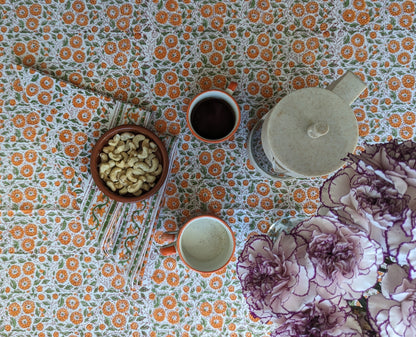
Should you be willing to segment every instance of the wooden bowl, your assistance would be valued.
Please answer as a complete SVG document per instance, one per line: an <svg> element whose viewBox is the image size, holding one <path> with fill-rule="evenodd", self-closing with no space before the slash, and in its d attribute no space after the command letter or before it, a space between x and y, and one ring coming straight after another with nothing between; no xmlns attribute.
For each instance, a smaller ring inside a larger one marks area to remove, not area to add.
<svg viewBox="0 0 416 337"><path fill-rule="evenodd" d="M108 197L116 201L126 203L134 203L148 198L155 194L162 186L166 180L169 168L168 155L165 147L162 141L151 131L141 126L131 124L127 124L112 128L103 134L93 148L90 161L90 168L93 179L99 189ZM101 179L99 172L99 165L101 161L100 153L102 153L104 147L108 145L108 143L116 134L120 134L125 132L129 132L135 134L141 134L148 138L156 144L158 148L155 154L163 168L161 173L157 179L155 185L148 191L143 193L139 196L135 196L131 194L121 195L117 191L113 192L106 184L103 179Z"/></svg>

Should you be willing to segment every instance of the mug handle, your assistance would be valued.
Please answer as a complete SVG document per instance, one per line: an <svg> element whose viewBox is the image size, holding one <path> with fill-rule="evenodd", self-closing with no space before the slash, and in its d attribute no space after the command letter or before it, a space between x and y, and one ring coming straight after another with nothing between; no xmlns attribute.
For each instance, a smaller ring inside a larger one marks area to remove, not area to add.
<svg viewBox="0 0 416 337"><path fill-rule="evenodd" d="M238 82L230 82L230 84L228 86L225 90L228 94L233 95L233 94L236 89L238 84L236 83Z"/></svg>
<svg viewBox="0 0 416 337"><path fill-rule="evenodd" d="M176 248L176 247L175 243L170 243L172 244L166 245L164 246L159 249L160 253L162 256L166 256L175 255L177 253Z"/></svg>
<svg viewBox="0 0 416 337"><path fill-rule="evenodd" d="M161 236L161 240L165 242L166 242L170 243L160 248L160 252L162 256L168 256L173 255L177 253L176 249L176 245L175 242L178 231L171 231L167 232L164 232Z"/></svg>

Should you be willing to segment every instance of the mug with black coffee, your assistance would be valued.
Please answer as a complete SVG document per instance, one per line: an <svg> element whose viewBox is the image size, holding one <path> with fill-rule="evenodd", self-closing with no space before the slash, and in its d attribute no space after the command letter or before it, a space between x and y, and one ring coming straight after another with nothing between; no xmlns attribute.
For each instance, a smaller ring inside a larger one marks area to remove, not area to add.
<svg viewBox="0 0 416 337"><path fill-rule="evenodd" d="M232 81L225 91L214 89L205 91L197 95L190 103L187 110L187 124L194 136L203 141L210 143L217 143L225 141L232 137L237 130L240 123L241 115L239 106L232 95L237 85L238 84Z"/></svg>

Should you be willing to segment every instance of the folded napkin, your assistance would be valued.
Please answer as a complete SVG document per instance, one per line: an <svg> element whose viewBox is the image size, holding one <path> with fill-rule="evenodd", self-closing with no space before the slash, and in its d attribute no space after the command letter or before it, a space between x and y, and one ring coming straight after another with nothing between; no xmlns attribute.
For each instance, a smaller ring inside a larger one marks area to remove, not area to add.
<svg viewBox="0 0 416 337"><path fill-rule="evenodd" d="M1 114L0 119L2 130L0 137L0 192L1 198L0 209L3 224L1 250L16 253L42 253L46 251L65 254L72 252L88 255L91 239L97 240L100 247L125 272L126 280L130 285L137 285L143 272L154 226L164 191L164 187L153 197L137 204L120 204L105 197L94 185L89 168L90 153L94 144L103 133L116 125L131 124L148 125L151 113L136 106L116 101L101 95L53 78L40 72L17 65L7 65L3 68L0 83ZM164 142L172 158L176 150L175 138L164 138Z"/></svg>

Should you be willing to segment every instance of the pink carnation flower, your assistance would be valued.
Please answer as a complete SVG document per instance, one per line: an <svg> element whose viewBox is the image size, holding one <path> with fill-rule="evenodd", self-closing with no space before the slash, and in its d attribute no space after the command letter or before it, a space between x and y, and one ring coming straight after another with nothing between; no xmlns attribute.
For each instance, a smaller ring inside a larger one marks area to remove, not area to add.
<svg viewBox="0 0 416 337"><path fill-rule="evenodd" d="M372 287L377 281L378 269L383 262L383 255L381 247L374 241L369 239L366 233L340 223L337 218L316 216L298 224L291 232L294 236L298 247L297 252L300 263L308 265L310 262L315 268L315 277L310 280L316 284L318 293L324 298L328 292L330 297L338 295L347 300L359 299L363 293Z"/></svg>
<svg viewBox="0 0 416 337"><path fill-rule="evenodd" d="M381 337L412 337L416 336L416 280L408 280L408 271L396 264L389 266L387 273L384 276L381 284L382 288L382 294L377 294L368 298L368 309L371 323L375 329L379 331Z"/></svg>
<svg viewBox="0 0 416 337"><path fill-rule="evenodd" d="M295 253L296 245L294 238L290 235L283 233L278 237L275 243L267 236L263 235L254 236L248 239L241 254L240 254L237 265L237 273L241 283L242 290L252 314L266 322L277 318L279 315L297 311L302 306L312 300L315 295L315 290L310 288L309 280L313 275L313 270L309 267L300 265L297 260Z"/></svg>

